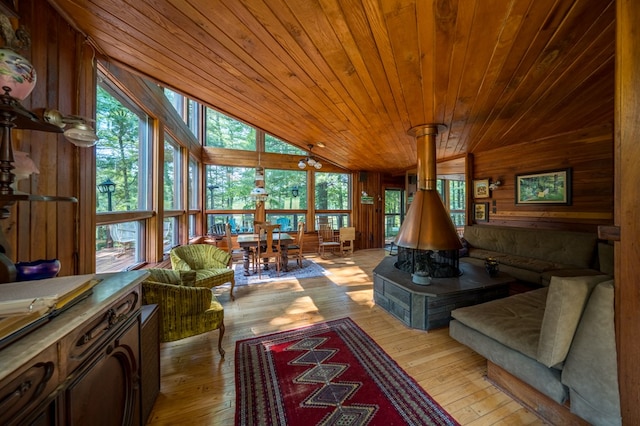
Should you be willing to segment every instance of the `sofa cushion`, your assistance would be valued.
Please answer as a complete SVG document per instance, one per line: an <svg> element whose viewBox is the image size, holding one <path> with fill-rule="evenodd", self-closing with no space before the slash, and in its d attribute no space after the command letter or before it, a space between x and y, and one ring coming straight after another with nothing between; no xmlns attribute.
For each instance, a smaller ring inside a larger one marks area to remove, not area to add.
<svg viewBox="0 0 640 426"><path fill-rule="evenodd" d="M501 343L534 359L536 358L542 320L544 312L548 288L543 288L531 291L477 305L452 310L451 316L461 323L482 333Z"/></svg>
<svg viewBox="0 0 640 426"><path fill-rule="evenodd" d="M536 360L549 367L559 364L565 360L586 303L595 285L608 279L604 274L595 276L575 277L552 277L549 287L544 314L540 331Z"/></svg>
<svg viewBox="0 0 640 426"><path fill-rule="evenodd" d="M465 227L464 237L472 247L519 256L528 257L576 267L589 268L594 260L595 255L597 238L597 234L565 231L541 230L527 229L511 227L503 227L488 225L474 225Z"/></svg>
<svg viewBox="0 0 640 426"><path fill-rule="evenodd" d="M487 336L455 320L451 320L449 328L450 336L459 342L467 346L487 359L499 366L560 404L562 404L568 399L569 391L567 387L563 385L560 379L561 371L554 368L547 368L533 358L527 356L502 344Z"/></svg>
<svg viewBox="0 0 640 426"><path fill-rule="evenodd" d="M474 258L485 259L489 257L497 259L500 264L513 266L518 268L540 273L551 270L569 269L574 267L573 265L563 264L546 260L543 260L530 257L514 255L513 254L497 252L489 250L476 248L471 248L469 251L469 256Z"/></svg>

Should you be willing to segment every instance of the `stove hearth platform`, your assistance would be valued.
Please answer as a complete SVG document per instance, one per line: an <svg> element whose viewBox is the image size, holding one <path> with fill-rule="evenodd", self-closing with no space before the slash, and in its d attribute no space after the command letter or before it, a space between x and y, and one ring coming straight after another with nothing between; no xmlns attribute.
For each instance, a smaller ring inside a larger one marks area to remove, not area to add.
<svg viewBox="0 0 640 426"><path fill-rule="evenodd" d="M395 267L396 256L388 256L373 270L374 282L374 300L376 304L400 320L409 327L424 330L428 330L448 325L451 318L451 311L460 307L473 305L508 296L509 292L509 285L517 282L514 278L500 271L495 277L490 277L482 267L460 262L461 275L453 278L433 278L430 285L418 285L413 283L410 273L401 271Z"/></svg>

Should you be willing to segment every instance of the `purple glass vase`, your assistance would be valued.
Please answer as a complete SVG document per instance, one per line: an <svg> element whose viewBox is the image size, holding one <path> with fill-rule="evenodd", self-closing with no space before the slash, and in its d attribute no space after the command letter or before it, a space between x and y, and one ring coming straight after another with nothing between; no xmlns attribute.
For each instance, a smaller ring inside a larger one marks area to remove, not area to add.
<svg viewBox="0 0 640 426"><path fill-rule="evenodd" d="M59 259L52 259L50 260L38 260L30 262L19 262L15 264L17 275L17 281L26 281L44 279L56 277L60 270L61 265Z"/></svg>

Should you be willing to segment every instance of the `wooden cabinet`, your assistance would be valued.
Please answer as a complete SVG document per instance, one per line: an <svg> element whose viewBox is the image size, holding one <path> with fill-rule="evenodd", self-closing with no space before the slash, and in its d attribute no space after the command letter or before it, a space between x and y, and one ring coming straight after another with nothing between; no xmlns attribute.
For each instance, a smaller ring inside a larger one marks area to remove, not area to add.
<svg viewBox="0 0 640 426"><path fill-rule="evenodd" d="M10 424L23 417L25 413L41 412L40 419L36 424L52 424L54 419L50 415L46 415L47 409L37 409L41 406L49 406L46 402L48 398L55 390L59 382L58 373L57 349L56 345L50 345L34 358L30 360L3 380L0 386L0 424Z"/></svg>
<svg viewBox="0 0 640 426"><path fill-rule="evenodd" d="M0 424L61 425L141 425L140 317L141 297L140 283L148 273L143 271L132 271L126 273L106 275L94 289L91 296L0 351Z"/></svg>
<svg viewBox="0 0 640 426"><path fill-rule="evenodd" d="M93 426L105 425L140 425L139 382L139 325L137 316L132 316L114 337L92 352L87 362L70 376L64 390L64 424L70 426L86 426L88 419Z"/></svg>
<svg viewBox="0 0 640 426"><path fill-rule="evenodd" d="M160 390L160 359L159 355L160 347L160 308L155 304L142 306L141 315L140 348L141 390L141 405L142 425L147 423L155 402Z"/></svg>

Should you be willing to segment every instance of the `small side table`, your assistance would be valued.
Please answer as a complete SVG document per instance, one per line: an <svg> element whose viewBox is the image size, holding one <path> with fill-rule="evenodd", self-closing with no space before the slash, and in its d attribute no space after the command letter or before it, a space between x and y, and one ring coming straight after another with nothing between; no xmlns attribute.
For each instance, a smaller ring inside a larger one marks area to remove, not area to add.
<svg viewBox="0 0 640 426"><path fill-rule="evenodd" d="M160 389L160 347L159 343L160 311L158 305L154 304L150 305L142 305L141 310L140 349L141 393L141 405L142 425L147 424L151 412Z"/></svg>

